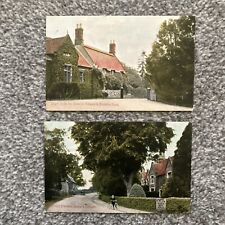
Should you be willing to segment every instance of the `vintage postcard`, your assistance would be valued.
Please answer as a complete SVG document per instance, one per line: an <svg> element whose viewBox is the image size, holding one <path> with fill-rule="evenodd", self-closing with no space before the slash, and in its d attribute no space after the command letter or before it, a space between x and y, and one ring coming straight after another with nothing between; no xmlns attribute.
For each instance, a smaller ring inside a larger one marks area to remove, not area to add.
<svg viewBox="0 0 225 225"><path fill-rule="evenodd" d="M69 16L48 16L46 19L46 109L49 111L192 111L193 105L194 61L194 51L195 17L191 16Z"/></svg>
<svg viewBox="0 0 225 225"><path fill-rule="evenodd" d="M190 211L191 159L192 133L192 127L190 123L186 122L77 122L49 121L45 123L45 143L44 147L45 161L45 207L48 212L101 213L152 213L156 212L175 213L185 213Z"/></svg>

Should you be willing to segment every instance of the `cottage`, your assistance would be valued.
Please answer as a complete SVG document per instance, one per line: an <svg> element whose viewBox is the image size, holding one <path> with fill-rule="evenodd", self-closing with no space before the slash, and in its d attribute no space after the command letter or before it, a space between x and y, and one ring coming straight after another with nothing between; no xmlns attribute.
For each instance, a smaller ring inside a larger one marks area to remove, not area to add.
<svg viewBox="0 0 225 225"><path fill-rule="evenodd" d="M161 159L157 162L152 162L149 172L149 191L152 192L161 192L161 188L164 183L165 183L166 179L172 176L172 171L173 157L170 157L166 159Z"/></svg>
<svg viewBox="0 0 225 225"><path fill-rule="evenodd" d="M74 194L78 193L78 189L76 184L74 180L71 176L67 175L67 178L63 181L61 183L61 193L68 194Z"/></svg>
<svg viewBox="0 0 225 225"><path fill-rule="evenodd" d="M78 91L75 94L75 98L96 98L102 96L102 90L106 88L107 80L107 76L121 76L123 80L125 70L123 65L116 56L116 45L114 41L109 44L109 53L84 44L83 35L83 28L78 24L75 33L75 41L74 45L68 33L66 36L57 38L47 38L46 43L46 88L47 98L55 98L51 96L51 92L55 93L55 90L64 89L58 86L53 90L54 84L62 83L72 83L77 85L70 86L72 90L77 87ZM65 89L68 93L68 84ZM60 92L58 96L62 96ZM119 85L122 86L123 82Z"/></svg>
<svg viewBox="0 0 225 225"><path fill-rule="evenodd" d="M84 80L83 75L83 71L86 69L94 68L98 68L104 75L118 73L122 75L125 74L125 70L123 65L116 56L116 45L114 41L112 41L109 45L109 52L103 51L94 47L84 44L83 32L83 28L79 24L75 30L75 47L78 53L79 57L78 64L81 80Z"/></svg>

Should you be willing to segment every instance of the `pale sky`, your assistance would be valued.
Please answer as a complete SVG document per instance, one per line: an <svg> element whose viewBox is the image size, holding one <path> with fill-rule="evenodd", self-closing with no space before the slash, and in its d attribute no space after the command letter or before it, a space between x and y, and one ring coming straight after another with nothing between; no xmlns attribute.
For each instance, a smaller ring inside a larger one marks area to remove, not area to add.
<svg viewBox="0 0 225 225"><path fill-rule="evenodd" d="M48 130L53 130L56 128L61 129L65 129L66 133L65 137L64 138L64 142L68 151L76 155L81 155L75 150L77 149L77 145L75 144L73 139L71 139L70 134L71 128L75 123L76 122L66 121L49 121L45 122L45 125ZM176 144L182 135L182 133L187 125L188 125L188 122L167 122L167 127L171 127L172 128L175 135L171 140L171 144L167 145L167 149L165 153L165 157L167 158L174 155L174 151L176 150ZM84 179L86 180L86 184L83 188L89 188L91 185L92 187L91 180L93 173L90 171L86 169L82 171ZM151 164L151 161L149 161L144 164L145 169L149 169ZM79 162L80 166L82 163L82 158Z"/></svg>
<svg viewBox="0 0 225 225"><path fill-rule="evenodd" d="M119 59L119 60L132 67L137 68L138 60L140 57L142 52L145 51L148 55L151 51L152 44L155 40L161 24L165 20L172 19L176 19L179 17L171 16L46 16L46 36L54 38L64 36L68 33L74 43L75 37L75 29L77 24L82 24L84 31L84 44L103 50L108 52L110 40L115 40L116 46L116 55Z"/></svg>

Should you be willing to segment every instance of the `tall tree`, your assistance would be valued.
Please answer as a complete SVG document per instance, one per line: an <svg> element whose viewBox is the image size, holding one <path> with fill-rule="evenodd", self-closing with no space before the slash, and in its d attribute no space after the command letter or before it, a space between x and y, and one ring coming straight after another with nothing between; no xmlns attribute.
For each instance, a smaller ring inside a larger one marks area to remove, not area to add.
<svg viewBox="0 0 225 225"><path fill-rule="evenodd" d="M191 106L193 105L193 91L194 69L194 45L195 23L195 18L191 16L183 16L178 19L166 21L162 23L157 38L152 47L152 52L148 57L146 61L146 69L147 71L146 78L149 82L152 88L156 89L157 99L170 103Z"/></svg>
<svg viewBox="0 0 225 225"><path fill-rule="evenodd" d="M83 164L86 168L95 172L105 169L109 169L122 178L123 182L126 188L128 196L135 176L140 169L147 157L152 157L156 154L166 151L166 144L168 144L173 135L172 128L167 128L165 123L144 123L134 122L130 123L124 122L97 122L95 123L78 123L73 126L72 131L72 137L79 145L78 150L84 158Z"/></svg>
<svg viewBox="0 0 225 225"><path fill-rule="evenodd" d="M180 139L177 143L177 149L175 152L173 163L173 174L171 178L167 181L163 188L163 195L166 197L190 197L190 193L191 173L191 156L192 134L192 127L190 122L185 129Z"/></svg>
<svg viewBox="0 0 225 225"><path fill-rule="evenodd" d="M81 167L78 166L78 162L79 158L76 155L70 154L67 151L64 143L64 139L65 131L60 129L48 130L45 127L45 187L46 193L52 189L61 189L61 181L67 178L67 175L69 175L73 178L77 185L83 185L84 181L82 176Z"/></svg>
<svg viewBox="0 0 225 225"><path fill-rule="evenodd" d="M138 71L139 75L143 81L144 77L145 79L146 71L146 53L147 52L143 51L140 58L139 57L138 67Z"/></svg>

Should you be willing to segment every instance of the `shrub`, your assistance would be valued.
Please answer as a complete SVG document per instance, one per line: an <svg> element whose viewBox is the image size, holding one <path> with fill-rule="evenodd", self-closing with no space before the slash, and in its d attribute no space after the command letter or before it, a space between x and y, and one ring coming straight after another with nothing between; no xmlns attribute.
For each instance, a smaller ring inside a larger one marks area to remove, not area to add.
<svg viewBox="0 0 225 225"><path fill-rule="evenodd" d="M133 184L133 186L131 188L129 197L146 197L145 193L142 187L140 186L142 185L137 184Z"/></svg>
<svg viewBox="0 0 225 225"><path fill-rule="evenodd" d="M147 96L147 89L142 87L140 87L136 88L130 89L131 94L135 97L140 98L146 98Z"/></svg>
<svg viewBox="0 0 225 225"><path fill-rule="evenodd" d="M91 85L92 84L87 83L84 83L80 84L80 98L83 99L88 99L92 98L93 91Z"/></svg>
<svg viewBox="0 0 225 225"><path fill-rule="evenodd" d="M170 197L172 198L167 198L166 203L166 209L168 213L182 213L190 211L190 198L178 198Z"/></svg>
<svg viewBox="0 0 225 225"><path fill-rule="evenodd" d="M109 203L110 201L110 196L99 194L99 199L100 199L105 202Z"/></svg>
<svg viewBox="0 0 225 225"><path fill-rule="evenodd" d="M48 92L47 93L47 99L79 99L80 97L80 91L79 87L77 83L70 83L60 82L58 83L53 83Z"/></svg>

